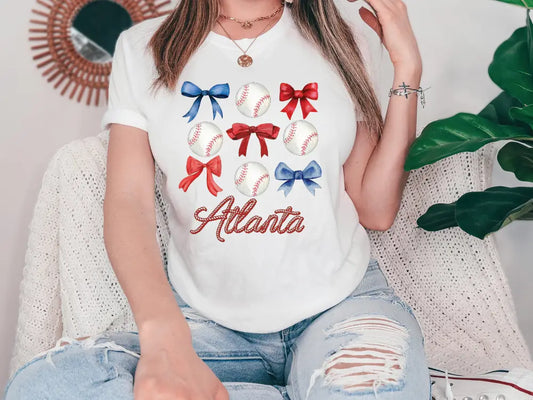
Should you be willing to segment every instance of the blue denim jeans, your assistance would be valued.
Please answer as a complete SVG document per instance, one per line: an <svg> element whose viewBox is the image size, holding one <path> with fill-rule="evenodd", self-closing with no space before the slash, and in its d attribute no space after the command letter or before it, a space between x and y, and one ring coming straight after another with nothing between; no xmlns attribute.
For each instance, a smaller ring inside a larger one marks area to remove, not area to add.
<svg viewBox="0 0 533 400"><path fill-rule="evenodd" d="M232 330L204 317L186 303L173 288L176 299L190 326L195 351L225 385L232 400L333 400L350 398L365 399L430 400L431 381L424 351L424 338L411 308L394 293L375 259L371 259L363 279L350 295L334 306L298 322L283 330L271 333L251 333ZM137 331L117 332L104 332L85 339L61 338L55 347L36 356L18 369L11 378L5 390L6 400L66 399L89 400L133 400L133 381L140 350ZM70 342L60 346L60 340Z"/></svg>

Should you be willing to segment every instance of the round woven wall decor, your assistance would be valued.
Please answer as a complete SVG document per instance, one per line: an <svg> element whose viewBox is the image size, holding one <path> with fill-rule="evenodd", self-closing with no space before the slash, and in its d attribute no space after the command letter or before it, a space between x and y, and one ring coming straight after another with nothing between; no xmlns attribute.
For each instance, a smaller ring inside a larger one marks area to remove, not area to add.
<svg viewBox="0 0 533 400"><path fill-rule="evenodd" d="M37 67L44 69L42 75L58 89L62 95L68 94L70 99L75 98L80 103L85 96L87 105L99 105L101 90L107 99L108 80L116 40L122 31L143 20L171 13L171 9L163 9L172 2L167 0L37 0L37 4L43 9L32 9L32 13L39 17L31 20L29 43L37 43L30 48L34 53L33 59L37 62Z"/></svg>

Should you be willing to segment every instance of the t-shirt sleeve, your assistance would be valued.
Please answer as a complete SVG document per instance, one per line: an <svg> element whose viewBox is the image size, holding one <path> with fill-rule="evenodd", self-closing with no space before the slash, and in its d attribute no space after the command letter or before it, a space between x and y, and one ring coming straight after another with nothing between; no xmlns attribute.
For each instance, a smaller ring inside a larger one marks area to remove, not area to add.
<svg viewBox="0 0 533 400"><path fill-rule="evenodd" d="M136 65L135 55L129 45L127 40L126 31L122 31L119 36L116 42L109 79L108 99L107 108L101 120L101 130L109 129L109 124L114 123L118 123L135 127L147 131L147 120L146 116L142 111L139 105L139 85L135 83L140 83L135 72L140 65Z"/></svg>

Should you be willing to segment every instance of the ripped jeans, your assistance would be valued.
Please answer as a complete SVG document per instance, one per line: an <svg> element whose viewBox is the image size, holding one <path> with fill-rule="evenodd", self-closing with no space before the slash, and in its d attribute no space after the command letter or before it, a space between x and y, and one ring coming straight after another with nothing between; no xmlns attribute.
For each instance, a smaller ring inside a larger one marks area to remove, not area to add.
<svg viewBox="0 0 533 400"><path fill-rule="evenodd" d="M339 399L430 400L431 381L424 351L424 338L411 308L393 292L375 259L371 259L363 279L350 295L334 306L298 322L280 331L269 333L247 333L226 328L203 316L186 304L173 288L176 299L190 326L195 351L224 384L232 400L335 400ZM133 383L140 350L137 331L105 332L84 339L60 338L55 347L36 356L18 369L12 376L5 389L6 400L33 400L38 399L61 400L133 400Z"/></svg>

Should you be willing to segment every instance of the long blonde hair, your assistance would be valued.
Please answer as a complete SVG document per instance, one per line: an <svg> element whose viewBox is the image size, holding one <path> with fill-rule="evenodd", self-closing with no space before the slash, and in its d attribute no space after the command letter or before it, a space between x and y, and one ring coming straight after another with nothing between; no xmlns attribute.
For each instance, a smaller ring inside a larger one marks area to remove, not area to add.
<svg viewBox="0 0 533 400"><path fill-rule="evenodd" d="M293 0L293 3L286 3L299 30L305 38L316 44L323 55L337 70L356 106L356 112L361 112L372 135L382 136L383 122L380 105L372 85L370 77L365 67L360 50L349 26L340 14L333 0ZM179 76L191 56L204 40L214 26L219 15L219 0L181 0L178 6L161 24L150 40L149 44L159 76L153 83L153 88L166 87L174 91Z"/></svg>

